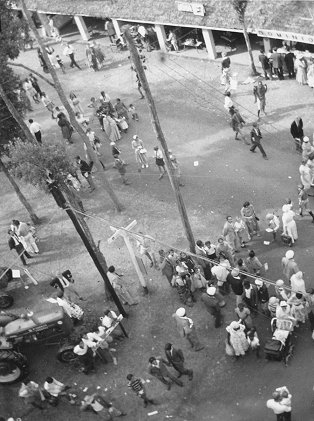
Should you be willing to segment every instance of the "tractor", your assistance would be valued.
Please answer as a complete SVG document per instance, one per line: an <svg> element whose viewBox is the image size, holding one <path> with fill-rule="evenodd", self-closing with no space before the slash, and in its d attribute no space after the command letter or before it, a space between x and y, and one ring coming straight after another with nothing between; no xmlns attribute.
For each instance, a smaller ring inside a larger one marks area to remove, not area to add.
<svg viewBox="0 0 314 421"><path fill-rule="evenodd" d="M35 313L30 311L26 314L22 314L18 316L10 313L0 312L0 384L10 384L18 381L28 374L29 369L27 359L22 350L24 344L41 344L58 345L57 356L58 360L65 363L68 363L75 360L77 356L73 351L74 346L78 343L80 335L82 335L82 325L78 332L73 325L72 320L65 313L62 307L48 305L42 310Z"/></svg>

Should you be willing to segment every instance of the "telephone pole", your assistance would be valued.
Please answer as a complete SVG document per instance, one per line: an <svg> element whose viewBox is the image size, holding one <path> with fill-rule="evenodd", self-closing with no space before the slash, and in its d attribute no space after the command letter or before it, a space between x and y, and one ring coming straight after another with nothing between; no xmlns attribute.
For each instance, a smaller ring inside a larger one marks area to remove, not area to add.
<svg viewBox="0 0 314 421"><path fill-rule="evenodd" d="M48 187L50 192L54 198L58 206L65 210L72 222L76 230L84 244L98 271L103 279L106 287L113 300L117 307L119 311L124 317L128 317L128 316L107 276L106 272L103 267L98 257L90 243L75 213L68 205L64 196L61 190L55 181L49 183Z"/></svg>
<svg viewBox="0 0 314 421"><path fill-rule="evenodd" d="M189 247L191 252L195 253L195 242L185 206L179 186L178 180L174 173L174 169L171 162L167 144L159 120L155 105L141 60L133 39L129 32L129 27L125 27L124 34L126 41L128 45L131 57L141 84L145 92L146 99L150 113L151 121L156 137L160 144L162 149L166 168L172 188L174 193L181 219L185 232L186 237L189 243Z"/></svg>

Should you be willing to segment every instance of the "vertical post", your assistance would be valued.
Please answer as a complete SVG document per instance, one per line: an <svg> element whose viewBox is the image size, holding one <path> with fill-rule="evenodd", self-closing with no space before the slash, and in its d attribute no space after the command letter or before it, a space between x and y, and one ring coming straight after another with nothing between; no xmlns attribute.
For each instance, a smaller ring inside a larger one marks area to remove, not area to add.
<svg viewBox="0 0 314 421"><path fill-rule="evenodd" d="M161 50L163 51L167 51L166 44L166 38L167 40L166 33L164 27L164 25L156 24L155 25L155 29L159 45Z"/></svg>
<svg viewBox="0 0 314 421"><path fill-rule="evenodd" d="M79 30L81 36L84 41L88 41L89 37L89 33L83 17L75 15L74 18L76 24Z"/></svg>
<svg viewBox="0 0 314 421"><path fill-rule="evenodd" d="M132 245L128 236L128 233L122 231L121 234L123 237L125 243L130 255L131 259L136 271L140 282L143 288L145 293L148 293L146 281L141 271L136 258Z"/></svg>
<svg viewBox="0 0 314 421"><path fill-rule="evenodd" d="M119 38L121 36L121 32L118 20L113 18L111 19L116 33L117 38Z"/></svg>
<svg viewBox="0 0 314 421"><path fill-rule="evenodd" d="M215 60L217 58L217 54L216 50L215 43L213 35L212 30L208 29L202 29L202 32L208 55L211 60Z"/></svg>
<svg viewBox="0 0 314 421"><path fill-rule="evenodd" d="M47 15L45 13L41 13L37 12L38 17L42 25L43 29L43 34L44 38L49 37L51 36L51 32Z"/></svg>
<svg viewBox="0 0 314 421"><path fill-rule="evenodd" d="M264 49L266 54L267 54L272 47L271 39L269 38L263 38Z"/></svg>
<svg viewBox="0 0 314 421"><path fill-rule="evenodd" d="M151 118L151 122L157 139L160 143L163 153L166 168L172 188L174 192L179 212L189 246L191 252L195 253L195 242L185 206L181 193L177 177L175 177L173 166L171 162L167 144L159 120L157 112L143 66L137 50L128 28L127 28L124 33L130 52L131 57L137 72L140 81L146 95L146 100L148 105Z"/></svg>

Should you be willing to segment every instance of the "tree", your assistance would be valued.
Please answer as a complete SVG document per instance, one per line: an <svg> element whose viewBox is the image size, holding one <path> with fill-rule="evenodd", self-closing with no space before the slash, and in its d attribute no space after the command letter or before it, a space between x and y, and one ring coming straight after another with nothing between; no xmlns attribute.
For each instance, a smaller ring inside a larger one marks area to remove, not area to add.
<svg viewBox="0 0 314 421"><path fill-rule="evenodd" d="M64 209L67 211L71 211L69 215L76 228L84 232L85 241L89 241L87 245L90 254L90 249L97 262L97 268L101 267L101 277L107 272L107 266L105 258L96 244L85 220L77 197L68 186L67 178L69 174L75 175L76 170L69 158L64 144L60 142L40 145L35 143L24 142L18 139L15 143L11 142L8 146L8 154L13 174L18 178L32 185L48 194L51 193L51 186L52 182L66 197L67 205ZM111 296L113 295L109 285L105 285L107 297L109 291ZM73 222L73 216L76 220ZM56 201L56 197L53 195Z"/></svg>
<svg viewBox="0 0 314 421"><path fill-rule="evenodd" d="M1 31L0 32L0 128L0 157L3 152L6 144L12 139L24 136L21 128L21 124L26 126L22 117L25 115L26 105L24 101L18 96L18 89L21 83L19 77L13 73L12 69L8 65L8 60L16 58L19 54L22 41L22 33L26 34L28 30L26 22L20 19L17 14L10 7L9 1L5 0L0 0ZM5 164L1 160L1 168L3 172L12 186L21 202L25 207L34 223L39 223L39 219L35 213L32 207L20 190L18 185L10 174Z"/></svg>
<svg viewBox="0 0 314 421"><path fill-rule="evenodd" d="M73 110L68 101L58 77L57 73L51 64L45 48L45 46L38 32L30 13L26 7L25 0L21 0L20 3L25 17L41 49L54 83L56 91L60 99L67 111L69 115L71 123L78 133L81 139L82 143L88 154L95 164L98 170L98 174L100 175L103 186L114 204L118 212L122 212L123 208L104 172L104 165L96 155L84 131L81 126L76 120Z"/></svg>
<svg viewBox="0 0 314 421"><path fill-rule="evenodd" d="M237 14L239 21L242 26L243 30L243 33L250 58L251 63L252 73L255 77L258 73L255 66L251 45L249 37L247 30L245 19L245 14L248 3L248 0L230 0L233 7Z"/></svg>

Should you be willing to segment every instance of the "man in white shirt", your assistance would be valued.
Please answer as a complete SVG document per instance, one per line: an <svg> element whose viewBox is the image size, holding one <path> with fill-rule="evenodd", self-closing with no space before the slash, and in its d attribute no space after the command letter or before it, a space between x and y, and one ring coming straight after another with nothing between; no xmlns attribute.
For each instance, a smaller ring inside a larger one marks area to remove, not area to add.
<svg viewBox="0 0 314 421"><path fill-rule="evenodd" d="M36 122L35 123L33 119L29 119L30 126L29 127L29 128L31 132L34 136L39 144L43 144L42 143L41 126Z"/></svg>
<svg viewBox="0 0 314 421"><path fill-rule="evenodd" d="M61 382L52 377L47 377L43 387L44 389L44 394L48 401L51 405L56 406L58 402L58 398L61 393L66 389L66 386Z"/></svg>
<svg viewBox="0 0 314 421"><path fill-rule="evenodd" d="M89 348L85 342L81 341L78 345L74 347L73 352L78 355L78 357L80 361L83 365L83 369L82 370L84 374L88 374L91 372L95 372L94 358L93 351Z"/></svg>
<svg viewBox="0 0 314 421"><path fill-rule="evenodd" d="M66 46L63 52L64 55L69 57L71 62L70 61L70 66L72 69L75 65L79 70L82 70L75 60L74 55L74 50L70 45L69 43L66 43Z"/></svg>
<svg viewBox="0 0 314 421"><path fill-rule="evenodd" d="M231 96L230 92L226 92L225 94L224 107L230 114L230 108L234 106L234 104L231 98L229 97Z"/></svg>

